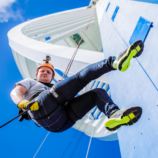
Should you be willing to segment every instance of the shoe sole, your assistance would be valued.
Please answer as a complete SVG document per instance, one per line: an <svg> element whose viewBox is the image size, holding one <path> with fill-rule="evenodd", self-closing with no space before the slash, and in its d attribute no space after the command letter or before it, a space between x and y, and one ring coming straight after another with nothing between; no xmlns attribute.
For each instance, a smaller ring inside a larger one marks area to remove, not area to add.
<svg viewBox="0 0 158 158"><path fill-rule="evenodd" d="M140 107L133 107L129 109L128 109L122 114L121 118L112 118L108 120L105 124L105 126L109 131L113 131L119 128L124 125L131 125L138 121L141 116L142 112L142 108Z"/></svg>
<svg viewBox="0 0 158 158"><path fill-rule="evenodd" d="M127 70L130 65L130 62L132 58L136 58L136 57L140 56L143 50L143 43L140 41L138 41L136 42L130 46L128 50L124 51L127 52L120 58L118 62L119 62L118 69L123 72Z"/></svg>

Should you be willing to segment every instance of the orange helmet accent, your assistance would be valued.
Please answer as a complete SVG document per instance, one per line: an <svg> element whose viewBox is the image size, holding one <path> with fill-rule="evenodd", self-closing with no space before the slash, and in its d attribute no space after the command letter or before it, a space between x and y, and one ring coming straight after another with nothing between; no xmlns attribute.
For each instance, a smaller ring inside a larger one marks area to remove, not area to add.
<svg viewBox="0 0 158 158"><path fill-rule="evenodd" d="M44 64L40 64L37 69L37 70L41 68L42 67L47 67L51 69L53 72L54 70L54 66L49 63L42 63Z"/></svg>
<svg viewBox="0 0 158 158"><path fill-rule="evenodd" d="M37 73L38 71L41 67L46 67L51 69L53 73L53 76L52 77L56 76L55 75L54 66L53 65L49 63L50 57L48 56L46 56L46 60L43 60L43 63L38 66L37 69Z"/></svg>

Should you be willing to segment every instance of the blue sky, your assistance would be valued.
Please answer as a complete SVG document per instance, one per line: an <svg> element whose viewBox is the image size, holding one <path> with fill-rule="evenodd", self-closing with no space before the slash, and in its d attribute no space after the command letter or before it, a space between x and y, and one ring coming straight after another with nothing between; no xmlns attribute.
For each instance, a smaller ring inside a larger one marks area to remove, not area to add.
<svg viewBox="0 0 158 158"><path fill-rule="evenodd" d="M4 124L3 123L16 115L17 115L17 109L13 102L11 101L9 93L14 86L14 83L22 79L14 61L11 51L8 44L7 33L11 28L27 20L35 18L40 16L45 15L64 10L76 8L88 5L89 0L42 0L1 0L0 3L0 66L1 70L0 79L0 124ZM20 158L32 158L41 143L48 132L42 128L38 128L33 122L29 121L18 122L18 119L7 126L0 129L0 157L11 158L9 157ZM71 129L61 133L50 133L42 147L37 156L39 158L84 158L86 154L89 138L82 133L73 129ZM120 154L118 145L118 141L111 142L107 142L96 139L92 139L92 144L90 149L89 158L120 158Z"/></svg>

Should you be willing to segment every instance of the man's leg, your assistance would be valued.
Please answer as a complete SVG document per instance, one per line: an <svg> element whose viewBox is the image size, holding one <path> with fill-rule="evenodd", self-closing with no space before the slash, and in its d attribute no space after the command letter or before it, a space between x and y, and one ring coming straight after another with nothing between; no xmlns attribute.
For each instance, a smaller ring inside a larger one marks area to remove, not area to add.
<svg viewBox="0 0 158 158"><path fill-rule="evenodd" d="M115 57L110 57L107 59L105 59L96 63L90 65L80 71L74 75L63 80L54 85L55 89L55 90L59 96L59 101L60 99L62 103L62 100L69 100L76 96L79 91L83 88L91 81L99 77L104 74L113 70L115 70L112 66L112 64L115 59Z"/></svg>
<svg viewBox="0 0 158 158"><path fill-rule="evenodd" d="M130 46L129 48L119 55L119 57L114 61L113 66L114 68L119 70L123 72L127 70L130 65L130 62L132 58L136 58L136 57L140 56L143 50L144 46L143 42L139 40L140 41L137 41Z"/></svg>
<svg viewBox="0 0 158 158"><path fill-rule="evenodd" d="M68 103L66 107L66 111L68 115L69 118L74 122L75 122L80 119L90 110L95 106L97 105L97 106L101 112L103 112L109 119L105 124L105 126L108 130L113 131L124 125L131 125L138 121L142 113L142 111L141 107L132 107L124 110L120 110L119 108L112 100L108 95L105 90L98 88L93 90L92 90L80 96L76 97L70 101Z"/></svg>
<svg viewBox="0 0 158 158"><path fill-rule="evenodd" d="M127 109L124 109L118 110L112 114L111 115L108 121L106 123L105 121L105 126L108 130L113 131L124 125L131 125L138 121L138 120L141 116L142 112L142 108L137 106L133 107L131 107Z"/></svg>
<svg viewBox="0 0 158 158"><path fill-rule="evenodd" d="M140 41L138 41L133 44L124 52L117 58L113 57L110 57L94 64L92 64L88 66L76 74L72 76L67 78L64 80L60 82L55 85L55 90L59 95L61 99L58 99L62 101L63 100L67 100L71 99L84 87L91 81L98 78L99 77L104 74L117 69L121 71L123 71L127 70L130 64L131 59L138 56L142 53L143 49L143 43Z"/></svg>
<svg viewBox="0 0 158 158"><path fill-rule="evenodd" d="M67 110L68 115L74 122L81 118L90 110L95 106L97 106L101 112L102 112L108 117L110 117L115 111L119 110L119 108L112 100L109 96L106 91L100 88L96 88L96 89L91 90L81 95L76 97L70 101L68 103L66 107L66 112Z"/></svg>

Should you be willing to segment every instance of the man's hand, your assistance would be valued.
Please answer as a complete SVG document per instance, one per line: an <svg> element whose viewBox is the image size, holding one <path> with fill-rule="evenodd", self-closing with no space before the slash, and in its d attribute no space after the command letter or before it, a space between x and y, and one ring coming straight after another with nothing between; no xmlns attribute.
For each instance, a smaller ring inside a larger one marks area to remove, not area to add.
<svg viewBox="0 0 158 158"><path fill-rule="evenodd" d="M37 101L32 103L31 107L29 104L31 103L27 100L22 100L17 106L21 109L27 109L28 104L30 107L31 112L32 111L36 111L39 110L39 105Z"/></svg>

